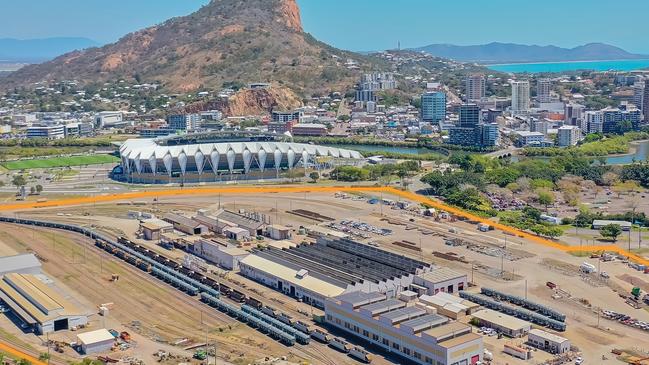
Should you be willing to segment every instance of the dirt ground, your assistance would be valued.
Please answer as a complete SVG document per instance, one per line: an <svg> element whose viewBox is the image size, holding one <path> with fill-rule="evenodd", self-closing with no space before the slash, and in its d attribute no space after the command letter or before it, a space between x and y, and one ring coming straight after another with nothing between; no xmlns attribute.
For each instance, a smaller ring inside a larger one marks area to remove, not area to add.
<svg viewBox="0 0 649 365"><path fill-rule="evenodd" d="M290 210L304 209L335 218L337 223L344 219L364 222L380 228L392 229L393 233L387 236L373 234L357 240L378 244L381 248L465 272L475 284L530 298L566 314L568 329L563 335L581 350L588 364L620 364L609 351L614 348L649 352L649 333L598 317L597 308L618 311L649 322L649 311L632 309L617 293L628 293L632 287L633 278L649 282L649 278L619 261L603 262L588 258L574 256L496 231L479 232L473 224L443 220L437 221L405 210L395 209L379 204L370 204L355 195L342 199L328 193L309 193L165 198L155 204L150 200L143 206L109 204L81 207L70 207L23 212L19 216L30 216L89 224L134 236L138 221L127 219L127 212L133 210L159 214L174 210L193 213L198 209L216 210L220 207L236 210L256 211L267 215L272 222L297 228L318 223L286 212ZM208 335L219 343L219 355L225 360L240 363L236 358L239 353L266 354L274 356L288 355L316 363L353 363L324 346L295 347L288 349L246 327L216 313L195 300L169 289L121 263L114 263L107 255L102 265L100 258L103 254L88 249L84 255L80 239L62 233L53 241L48 233L0 225L0 253L31 249L50 261L43 264L46 272L78 293L79 298L85 298L92 310L99 303L112 302L117 303L109 318L143 337L142 342L151 341L150 354L158 349L159 343L152 340L156 335L172 342L187 336L198 342L205 332L200 322L201 311L209 328ZM243 283L249 289L282 302L281 306L293 311L309 311L309 307L234 274L229 274L228 279ZM533 362L521 362L501 352L506 341L487 337L484 344L495 356L494 364L541 363L548 356L537 351ZM610 279L579 275L577 268L585 260L610 274ZM409 241L420 247L421 252L394 245L394 241ZM454 254L460 260L449 260L434 256L433 252ZM466 244L459 246L445 245L446 239L462 239ZM549 280L560 287L559 296L545 285ZM107 280L111 273L120 273L121 280L110 284ZM133 321L140 321L139 331L127 326ZM375 363L389 363L379 356ZM294 237L296 241L306 239L303 235ZM181 251L168 254L182 255ZM36 238L27 240L30 234Z"/></svg>

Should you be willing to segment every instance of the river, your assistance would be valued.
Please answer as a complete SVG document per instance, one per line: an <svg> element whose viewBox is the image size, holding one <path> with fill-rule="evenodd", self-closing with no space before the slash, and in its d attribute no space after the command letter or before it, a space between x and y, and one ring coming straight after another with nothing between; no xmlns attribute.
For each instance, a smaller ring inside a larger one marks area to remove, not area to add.
<svg viewBox="0 0 649 365"><path fill-rule="evenodd" d="M630 147L634 150L632 153L620 155L613 155L605 157L606 164L611 165L619 165L630 164L634 162L647 161L649 157L649 140L632 142ZM409 147L381 146L382 145L351 145L330 145L333 147L355 150L366 153L381 152L387 152L403 154L409 154L413 155L422 154L439 153L425 148ZM535 158L546 159L548 157L540 157Z"/></svg>

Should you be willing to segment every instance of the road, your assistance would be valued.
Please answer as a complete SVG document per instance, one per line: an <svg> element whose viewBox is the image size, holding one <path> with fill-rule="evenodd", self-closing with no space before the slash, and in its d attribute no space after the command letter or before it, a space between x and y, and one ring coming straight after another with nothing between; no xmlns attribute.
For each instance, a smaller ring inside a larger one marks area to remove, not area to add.
<svg viewBox="0 0 649 365"><path fill-rule="evenodd" d="M423 204L436 209L445 211L468 220L488 224L498 230L505 232L544 246L568 253L583 252L612 252L628 257L632 261L645 265L649 265L649 260L636 254L630 253L614 245L571 246L562 242L548 239L484 218L472 214L430 198L407 191L403 191L392 187L358 186L283 186L279 187L269 186L265 187L253 186L221 187L191 188L179 188L112 194L38 202L25 202L0 205L0 211L8 212L51 207L70 206L148 198L156 199L161 197L198 196L225 194L264 194L326 192L364 192L381 193L401 197L405 199Z"/></svg>

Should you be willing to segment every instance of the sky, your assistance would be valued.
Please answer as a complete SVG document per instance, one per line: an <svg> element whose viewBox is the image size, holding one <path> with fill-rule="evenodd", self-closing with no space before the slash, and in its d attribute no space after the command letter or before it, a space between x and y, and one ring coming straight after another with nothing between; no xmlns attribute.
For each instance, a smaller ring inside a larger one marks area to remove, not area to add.
<svg viewBox="0 0 649 365"><path fill-rule="evenodd" d="M618 46L632 52L649 54L649 44L646 40L646 16L649 12L649 0L545 0L541 1L515 0L299 0L305 30L321 40L340 48L358 51L380 50L396 48L399 41L403 49L435 43L444 43L464 45L489 43L493 41L571 47L591 42L603 42ZM1 0L0 7L0 38L40 38L64 36L87 37L102 43L112 42L129 32L161 22L171 17L189 14L209 0Z"/></svg>

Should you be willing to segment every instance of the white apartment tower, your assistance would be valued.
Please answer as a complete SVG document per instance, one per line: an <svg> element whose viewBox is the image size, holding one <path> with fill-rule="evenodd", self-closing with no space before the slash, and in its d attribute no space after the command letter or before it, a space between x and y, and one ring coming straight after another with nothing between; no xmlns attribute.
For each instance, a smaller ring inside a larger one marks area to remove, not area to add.
<svg viewBox="0 0 649 365"><path fill-rule="evenodd" d="M525 114L529 113L530 107L530 85L529 81L511 81L512 91L512 101L511 110L513 115Z"/></svg>
<svg viewBox="0 0 649 365"><path fill-rule="evenodd" d="M537 98L539 103L551 103L551 92L552 84L550 79L546 78L541 78L537 80Z"/></svg>

